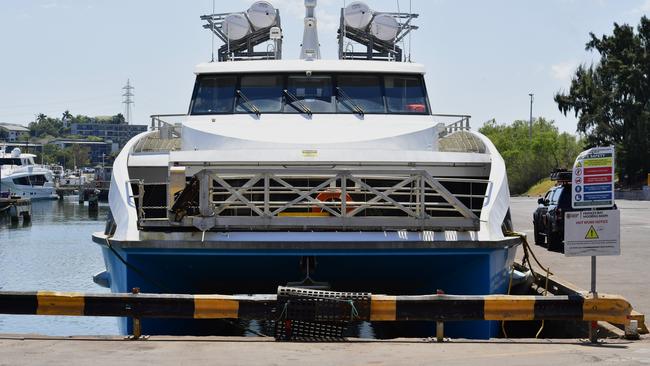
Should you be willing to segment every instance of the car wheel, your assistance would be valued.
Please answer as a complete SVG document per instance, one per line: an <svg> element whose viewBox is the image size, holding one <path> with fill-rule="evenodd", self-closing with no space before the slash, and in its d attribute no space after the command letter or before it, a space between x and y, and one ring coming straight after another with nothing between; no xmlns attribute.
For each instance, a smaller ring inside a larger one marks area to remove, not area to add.
<svg viewBox="0 0 650 366"><path fill-rule="evenodd" d="M559 232L552 232L547 236L548 240L548 250L551 251L563 253L564 251L563 245L562 238Z"/></svg>

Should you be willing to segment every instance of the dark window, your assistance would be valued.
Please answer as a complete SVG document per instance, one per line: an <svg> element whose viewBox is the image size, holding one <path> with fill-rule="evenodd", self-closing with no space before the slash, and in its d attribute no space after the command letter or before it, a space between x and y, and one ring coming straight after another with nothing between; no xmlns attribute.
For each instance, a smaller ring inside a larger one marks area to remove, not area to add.
<svg viewBox="0 0 650 366"><path fill-rule="evenodd" d="M0 165L22 165L21 162L22 161L18 158L0 158Z"/></svg>
<svg viewBox="0 0 650 366"><path fill-rule="evenodd" d="M279 76L242 76L240 83L240 90L244 97L238 97L236 111L239 112L253 112L252 106L244 101L247 97L251 104L261 112L280 112L282 108L282 99L283 77Z"/></svg>
<svg viewBox="0 0 650 366"><path fill-rule="evenodd" d="M356 106L362 109L363 113L384 113L385 110L380 78L378 76L354 75L341 75L337 77L337 108L339 113L353 113Z"/></svg>
<svg viewBox="0 0 650 366"><path fill-rule="evenodd" d="M422 75L388 75L365 73L323 73L310 75L300 74L266 74L248 75L216 75L212 74L200 75L197 79L189 113L195 115L210 114L249 113L258 110L262 113L303 113L306 106L312 113L355 113L358 106L364 113L411 114L430 114ZM237 90L241 92L238 97Z"/></svg>
<svg viewBox="0 0 650 366"><path fill-rule="evenodd" d="M385 88L388 110L388 112L418 114L427 114L427 106L425 92L420 78L415 76L385 76Z"/></svg>
<svg viewBox="0 0 650 366"><path fill-rule="evenodd" d="M37 186L43 186L47 181L46 177L43 175L32 175L34 176L30 176L29 179L32 185Z"/></svg>
<svg viewBox="0 0 650 366"><path fill-rule="evenodd" d="M27 186L31 185L29 178L26 176L22 177L16 178L13 179L14 184L19 185L23 185Z"/></svg>
<svg viewBox="0 0 650 366"><path fill-rule="evenodd" d="M192 114L205 114L232 113L233 106L235 95L235 90L237 79L235 76L203 76L198 79L192 106Z"/></svg>
<svg viewBox="0 0 650 366"><path fill-rule="evenodd" d="M332 101L332 79L328 76L289 76L287 88L288 92L294 96L314 113L327 113L336 112ZM292 100L290 96L285 96L286 105L285 112L294 113L301 112L300 103Z"/></svg>

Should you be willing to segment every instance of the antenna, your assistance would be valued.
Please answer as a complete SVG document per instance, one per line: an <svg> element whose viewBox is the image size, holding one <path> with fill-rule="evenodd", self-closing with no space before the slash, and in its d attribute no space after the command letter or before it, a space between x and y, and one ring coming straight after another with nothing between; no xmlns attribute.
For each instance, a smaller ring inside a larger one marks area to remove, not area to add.
<svg viewBox="0 0 650 366"><path fill-rule="evenodd" d="M317 23L315 15L315 8L317 5L317 0L305 0L304 2L306 11L304 21L304 26L303 41L301 47L301 54L299 58L309 60L316 59L320 59L320 45L318 40Z"/></svg>
<svg viewBox="0 0 650 366"><path fill-rule="evenodd" d="M127 79L126 85L121 89L125 90L125 93L121 95L125 98L124 99L122 103L125 104L125 120L128 125L131 121L131 105L135 103L134 102L132 98L135 95L131 92L134 88L130 83L130 79Z"/></svg>
<svg viewBox="0 0 650 366"><path fill-rule="evenodd" d="M409 32L408 35L408 62L411 62L411 52L412 32ZM413 14L412 11L412 0L409 0L409 14Z"/></svg>
<svg viewBox="0 0 650 366"><path fill-rule="evenodd" d="M211 62L214 62L214 35L215 37L214 28L214 23L212 22L210 23L211 27L211 36L212 34L211 41ZM215 0L212 0L212 14L216 13L215 12Z"/></svg>

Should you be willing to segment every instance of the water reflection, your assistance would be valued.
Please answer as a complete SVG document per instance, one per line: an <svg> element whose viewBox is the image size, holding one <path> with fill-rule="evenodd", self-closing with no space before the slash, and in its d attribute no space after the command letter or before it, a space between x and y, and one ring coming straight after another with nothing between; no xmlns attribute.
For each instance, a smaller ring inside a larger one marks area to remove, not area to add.
<svg viewBox="0 0 650 366"><path fill-rule="evenodd" d="M75 197L68 197L62 201L41 201L32 203L32 219L30 224L23 226L22 219L18 226L12 226L9 220L0 220L0 290L21 291L33 291L44 290L90 292L107 292L108 290L95 285L91 276L105 268L99 247L91 241L91 233L103 230L108 208L107 204L102 203L96 212L89 211L87 205L79 205ZM72 335L117 334L117 320L112 318L28 316L0 315L0 333L34 333L50 335Z"/></svg>

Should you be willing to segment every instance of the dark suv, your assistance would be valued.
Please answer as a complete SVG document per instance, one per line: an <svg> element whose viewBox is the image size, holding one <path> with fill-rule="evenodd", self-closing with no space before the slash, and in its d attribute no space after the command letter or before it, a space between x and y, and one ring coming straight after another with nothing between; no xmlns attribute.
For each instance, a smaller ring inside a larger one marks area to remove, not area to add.
<svg viewBox="0 0 650 366"><path fill-rule="evenodd" d="M561 171L552 173L550 178L558 183L548 191L543 198L539 198L538 203L539 204L533 215L534 234L535 244L546 247L551 251L564 252L564 212L572 210L571 203L572 186L571 185L571 172Z"/></svg>

